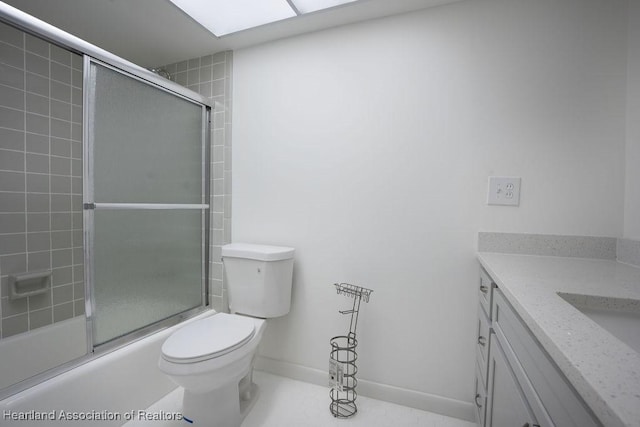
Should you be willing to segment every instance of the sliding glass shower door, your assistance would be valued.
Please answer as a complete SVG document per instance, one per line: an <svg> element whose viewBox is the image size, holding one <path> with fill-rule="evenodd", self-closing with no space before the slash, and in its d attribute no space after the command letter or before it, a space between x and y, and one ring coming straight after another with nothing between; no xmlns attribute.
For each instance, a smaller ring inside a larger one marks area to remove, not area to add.
<svg viewBox="0 0 640 427"><path fill-rule="evenodd" d="M89 76L85 86L89 129L85 132L88 142L85 200L85 218L88 230L90 297L87 313L91 322L94 346L103 344L183 312L204 306L206 284L206 235L208 211L207 184L207 133L209 112L205 106L126 74L109 66L88 59Z"/></svg>

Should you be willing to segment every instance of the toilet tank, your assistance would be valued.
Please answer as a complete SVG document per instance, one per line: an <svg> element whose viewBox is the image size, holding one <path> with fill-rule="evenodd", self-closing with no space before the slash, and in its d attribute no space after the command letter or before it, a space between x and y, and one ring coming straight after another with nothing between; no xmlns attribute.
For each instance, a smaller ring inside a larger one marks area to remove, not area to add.
<svg viewBox="0 0 640 427"><path fill-rule="evenodd" d="M227 285L229 308L231 312L264 318L278 317L286 314L290 311L294 248L242 243L233 243L222 246L222 256Z"/></svg>

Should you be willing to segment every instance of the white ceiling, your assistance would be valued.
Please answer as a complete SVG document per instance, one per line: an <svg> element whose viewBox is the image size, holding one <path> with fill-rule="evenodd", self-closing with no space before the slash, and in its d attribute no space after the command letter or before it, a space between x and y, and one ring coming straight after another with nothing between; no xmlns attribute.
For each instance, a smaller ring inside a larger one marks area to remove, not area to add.
<svg viewBox="0 0 640 427"><path fill-rule="evenodd" d="M286 37L351 23L408 12L460 0L362 0L342 6L297 17L217 38L194 21L168 0L3 0L4 2L115 54L144 67L164 65L229 49L236 49Z"/></svg>

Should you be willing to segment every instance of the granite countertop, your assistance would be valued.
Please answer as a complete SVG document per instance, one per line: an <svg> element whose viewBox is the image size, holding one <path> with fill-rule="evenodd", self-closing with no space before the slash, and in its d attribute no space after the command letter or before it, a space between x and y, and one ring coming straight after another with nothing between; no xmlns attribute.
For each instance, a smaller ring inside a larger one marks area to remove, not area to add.
<svg viewBox="0 0 640 427"><path fill-rule="evenodd" d="M640 301L640 268L610 260L546 256L516 255L499 253L479 252L478 259L519 315L594 413L606 427L640 426L640 354L587 317L556 293L560 292Z"/></svg>

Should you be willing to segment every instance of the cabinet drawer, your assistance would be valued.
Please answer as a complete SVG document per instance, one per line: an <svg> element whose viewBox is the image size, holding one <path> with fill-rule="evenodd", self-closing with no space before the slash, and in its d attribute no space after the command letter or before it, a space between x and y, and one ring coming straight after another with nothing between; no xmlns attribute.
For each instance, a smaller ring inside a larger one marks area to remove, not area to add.
<svg viewBox="0 0 640 427"><path fill-rule="evenodd" d="M519 380L523 386L523 390L530 402L538 401L544 412L536 411L536 405L532 406L537 417L551 421L553 425L561 427L597 427L601 425L591 413L575 390L541 346L506 300L500 291L496 290L493 297L493 327L499 341L504 337L522 369ZM524 384L531 385L527 388Z"/></svg>
<svg viewBox="0 0 640 427"><path fill-rule="evenodd" d="M479 305L478 310L477 339L476 342L476 358L478 366L484 382L487 383L487 373L489 350L491 337L490 322L484 310Z"/></svg>
<svg viewBox="0 0 640 427"><path fill-rule="evenodd" d="M476 367L475 387L474 398L476 420L479 427L484 427L485 425L487 396L485 383L481 373L479 371L479 367Z"/></svg>
<svg viewBox="0 0 640 427"><path fill-rule="evenodd" d="M492 290L495 285L493 281L485 270L481 266L480 271L480 275L479 286L478 291L480 304L483 308L487 316L491 321L492 317Z"/></svg>

